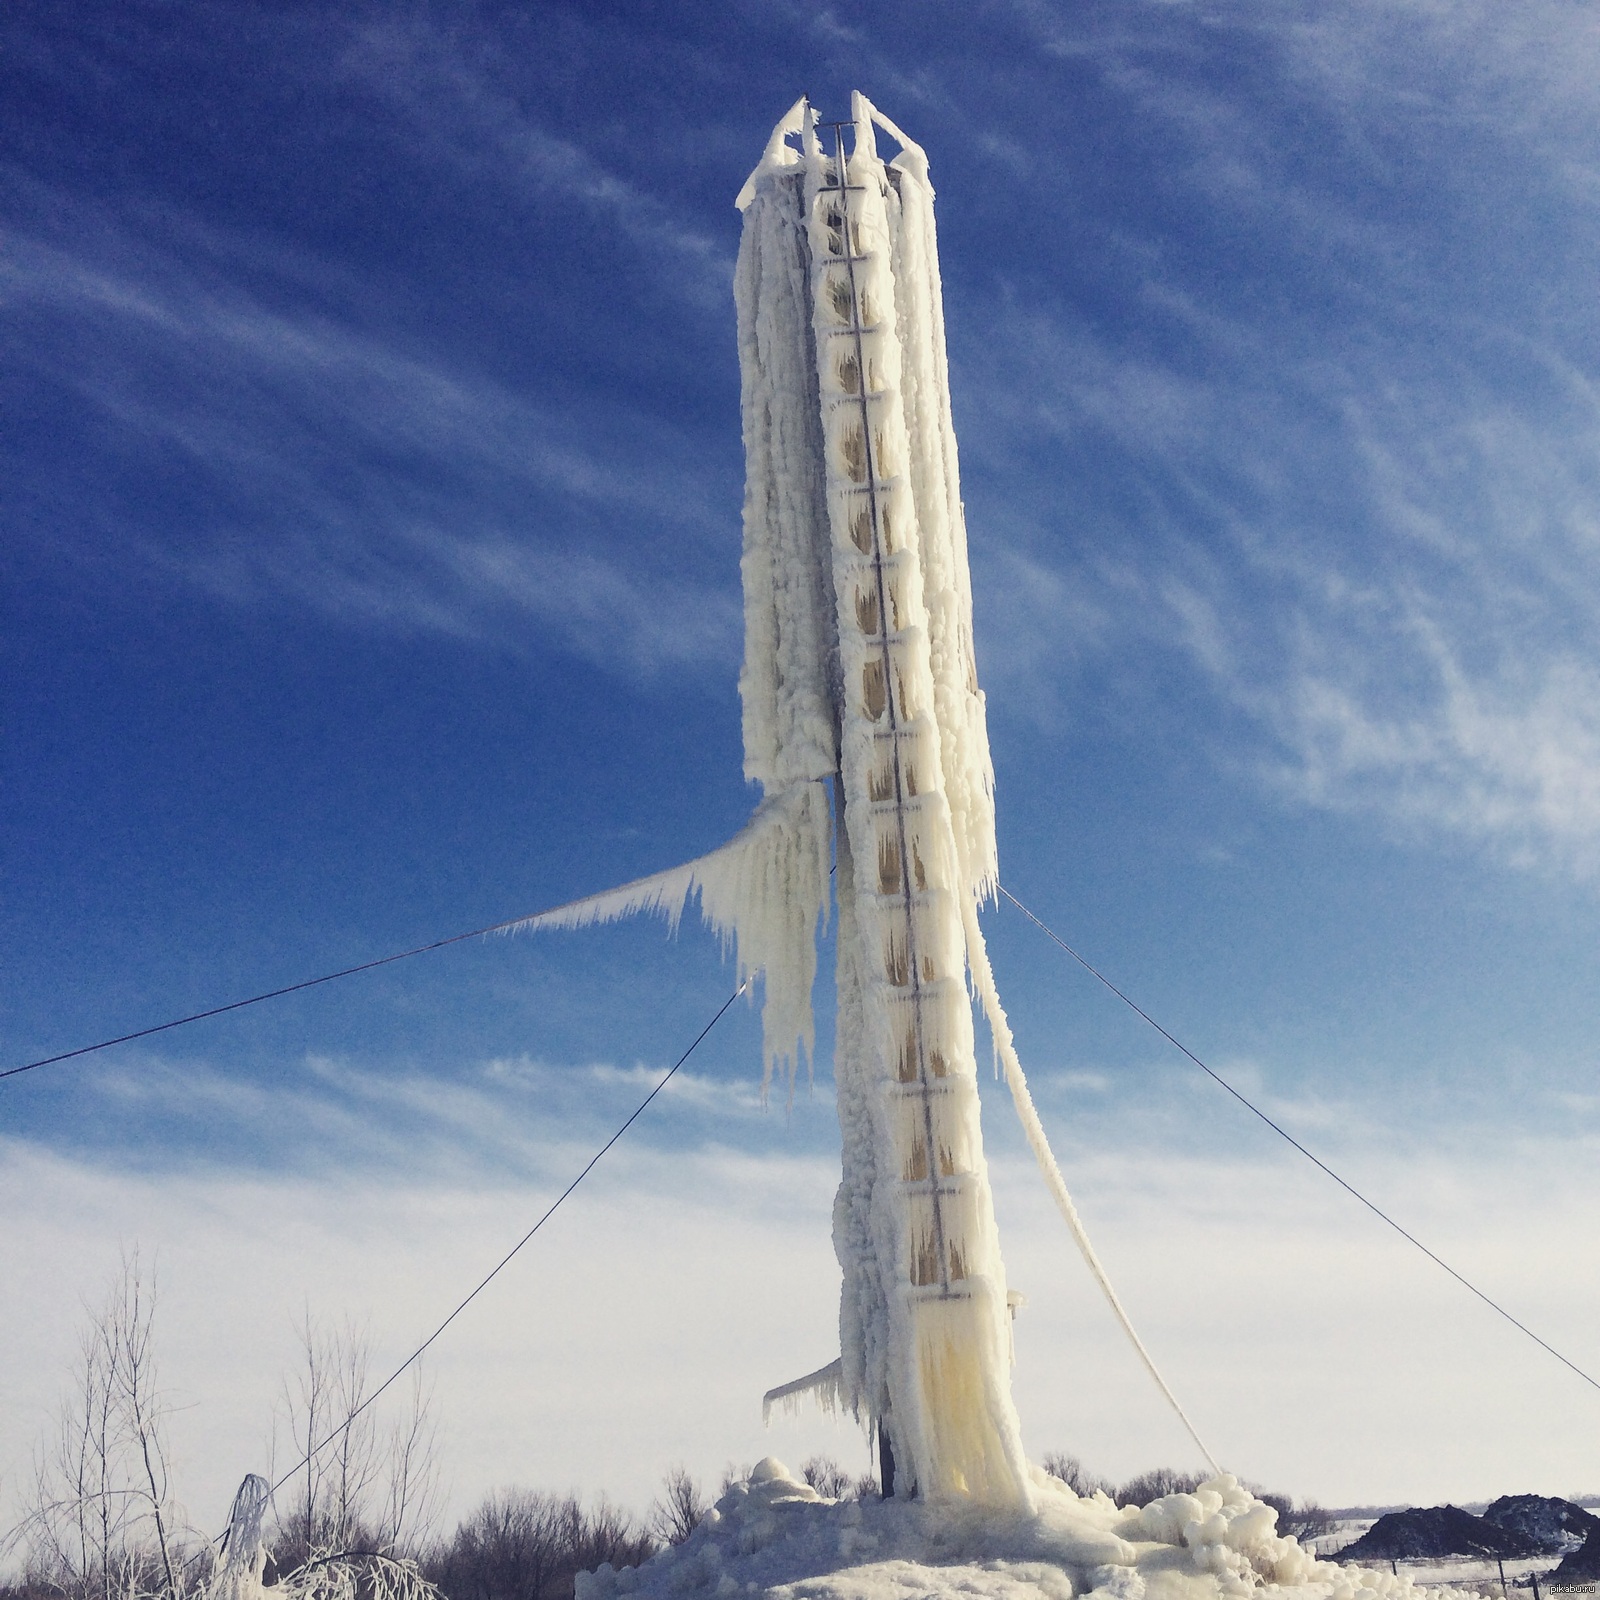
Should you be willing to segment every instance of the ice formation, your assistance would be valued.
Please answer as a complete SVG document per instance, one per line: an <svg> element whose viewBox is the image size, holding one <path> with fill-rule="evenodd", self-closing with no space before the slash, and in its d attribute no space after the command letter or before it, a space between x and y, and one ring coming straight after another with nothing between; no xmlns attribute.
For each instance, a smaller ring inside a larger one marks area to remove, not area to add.
<svg viewBox="0 0 1600 1600"><path fill-rule="evenodd" d="M692 896L698 896L702 917L726 942L733 941L741 984L757 973L763 974L764 1085L779 1065L792 1072L799 1054L813 1049L812 989L816 970L816 934L826 915L830 856L830 822L826 792L818 782L799 782L774 790L735 838L704 857L512 924L508 931L582 927L645 911L660 913L675 928Z"/></svg>
<svg viewBox="0 0 1600 1600"><path fill-rule="evenodd" d="M271 1496L271 1487L264 1478L252 1473L244 1477L230 1510L229 1525L215 1560L215 1568L206 1591L206 1600L263 1600L265 1590L262 1580L266 1554L262 1531L262 1520Z"/></svg>
<svg viewBox="0 0 1600 1600"><path fill-rule="evenodd" d="M1034 1511L1023 1514L950 1502L826 1500L769 1457L743 1482L731 1486L688 1539L635 1569L602 1569L579 1577L576 1600L662 1600L688 1594L728 1597L760 1594L771 1600L1183 1600L1239 1600L1270 1584L1277 1600L1471 1600L1460 1590L1422 1588L1404 1574L1332 1565L1275 1531L1276 1513L1227 1475L1219 1475L1189 1494L1171 1494L1144 1507L1117 1507L1103 1494L1080 1500L1064 1483L1033 1471Z"/></svg>
<svg viewBox="0 0 1600 1600"><path fill-rule="evenodd" d="M742 565L747 635L741 686L746 775L766 796L742 835L708 857L536 919L532 926L572 925L650 908L676 919L695 892L709 921L736 943L741 975L763 972L766 1073L810 1048L816 928L826 913L829 830L823 785L832 783L838 1006L834 1065L844 1169L834 1209L834 1242L843 1273L839 1360L768 1395L769 1404L811 1393L875 1427L898 1493L1029 1513L1040 1490L1025 1457L1010 1384L1012 1314L982 1146L970 984L982 1002L1013 1099L1055 1199L1113 1309L1158 1380L1085 1235L1032 1105L995 987L976 912L998 883L992 769L973 652L970 580L950 398L931 189L924 152L857 94L849 123L824 128L803 98L779 124L737 201L745 219L735 282L747 474ZM887 163L876 150L881 129L900 149Z"/></svg>

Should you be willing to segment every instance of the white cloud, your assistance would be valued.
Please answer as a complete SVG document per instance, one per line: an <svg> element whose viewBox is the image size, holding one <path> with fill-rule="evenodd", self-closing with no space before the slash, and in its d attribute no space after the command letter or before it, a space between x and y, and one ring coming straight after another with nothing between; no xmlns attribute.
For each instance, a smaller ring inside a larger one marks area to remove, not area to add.
<svg viewBox="0 0 1600 1600"><path fill-rule="evenodd" d="M1241 1161L1192 1120L1183 1142L1152 1141L1125 1108L1121 1139L1062 1137L1068 1179L1133 1316L1211 1444L1233 1468L1280 1487L1334 1501L1464 1498L1530 1488L1559 1493L1588 1485L1596 1406L1581 1384L1293 1156ZM607 1490L642 1508L667 1464L682 1459L703 1477L771 1450L793 1462L823 1448L863 1470L866 1447L851 1427L816 1419L760 1430L759 1394L834 1353L837 1275L828 1240L835 1159L720 1146L669 1149L623 1143L439 1345L434 1366L456 1508L500 1482ZM293 1322L303 1309L369 1323L380 1369L407 1352L515 1241L563 1186L556 1176L504 1176L470 1159L481 1129L463 1134L455 1167L405 1156L297 1173L180 1166L152 1174L68 1158L15 1140L0 1146L1 1266L12 1311L0 1336L0 1408L8 1418L0 1474L14 1495L32 1432L51 1405L81 1301L96 1299L123 1243L157 1256L161 1278L163 1379L183 1407L175 1423L191 1509L213 1527L238 1476L261 1465L277 1378L293 1357ZM1582 1364L1595 1365L1592 1244L1582 1222L1600 1200L1593 1140L1508 1137L1485 1130L1443 1152L1399 1154L1391 1140L1337 1146L1350 1175L1457 1266ZM1011 1278L1031 1301L1018 1323L1018 1394L1031 1449L1067 1448L1112 1476L1186 1458L1183 1437L1116 1333L1016 1141L997 1131L990 1157ZM568 1144L568 1128L546 1134L547 1157Z"/></svg>
<svg viewBox="0 0 1600 1600"><path fill-rule="evenodd" d="M1331 1502L1457 1500L1511 1491L1512 1483L1568 1494L1593 1473L1577 1437L1600 1413L1600 1404L1578 1380L1296 1157L1249 1166L1218 1153L1139 1160L1132 1150L1068 1152L1068 1172L1091 1230L1135 1321L1215 1452L1244 1475ZM1576 1141L1405 1158L1344 1150L1340 1166L1440 1254L1592 1372L1600 1357L1588 1322L1593 1280L1579 1218L1593 1201L1592 1144ZM1034 1447L1068 1448L1115 1476L1181 1452L1177 1424L1154 1407L1136 1362L1118 1343L1035 1191L1014 1168L997 1177L1011 1277L1031 1298L1019 1326L1019 1399Z"/></svg>
<svg viewBox="0 0 1600 1600"><path fill-rule="evenodd" d="M469 1164L489 1181L568 1177L666 1075L663 1063L566 1065L524 1057L434 1066L357 1066L344 1059L314 1053L267 1076L250 1077L205 1060L132 1052L103 1067L79 1066L78 1105L82 1127L103 1130L118 1150L137 1150L142 1165L184 1167L209 1161L239 1170L315 1175L332 1169L367 1175L400 1163L415 1178L443 1182ZM758 1074L721 1079L683 1067L671 1075L633 1140L671 1145L684 1135L675 1117L692 1116L693 1139L749 1139L812 1150L819 1135L831 1146L835 1124L827 1092L802 1099L785 1111L781 1092L763 1103ZM97 1159L116 1159L103 1148Z"/></svg>
<svg viewBox="0 0 1600 1600"><path fill-rule="evenodd" d="M1281 125L1255 114L1237 97L1209 85L1203 66L1226 46L1246 52L1265 75L1254 82L1292 101L1302 96L1322 114L1333 114L1350 152L1379 172L1394 163L1373 108L1439 114L1493 137L1535 147L1552 172L1570 176L1584 193L1592 192L1600 77L1600 41L1584 8L1552 0L1507 7L1490 0L1344 0L1309 11L1235 0L1200 8L1183 2L1131 3L1092 11L1056 0L1013 0L1007 9L1023 33L1048 57L1091 64L1147 114L1174 122L1195 157L1191 176L1219 193L1232 187L1280 201L1268 174L1280 173L1287 145Z"/></svg>
<svg viewBox="0 0 1600 1600"><path fill-rule="evenodd" d="M730 1453L750 1460L766 1447L759 1423L762 1390L819 1364L831 1340L838 1280L825 1233L834 1175L823 1165L703 1154L669 1157L637 1147L617 1151L457 1324L432 1363L457 1508L502 1482L611 1491L643 1509L666 1466L680 1459L713 1476ZM123 1243L137 1242L159 1262L163 1382L181 1408L173 1424L188 1505L203 1526L214 1529L240 1476L263 1467L275 1389L293 1358L295 1320L303 1310L370 1324L375 1366L387 1369L420 1341L554 1200L560 1186L417 1182L398 1162L383 1177L328 1171L314 1178L166 1172L157 1177L90 1167L17 1144L4 1146L0 1182L11 1219L1 1251L9 1301L0 1401L7 1418L0 1475L9 1501L25 1479L30 1445L67 1373L60 1360L86 1301L98 1299ZM827 1424L787 1433L790 1446L849 1448L851 1437Z"/></svg>
<svg viewBox="0 0 1600 1600"><path fill-rule="evenodd" d="M1447 106L1495 135L1536 143L1554 171L1576 174L1592 161L1596 148L1594 112L1600 93L1600 41L1584 9L1549 0L1509 8L1484 0L1357 0L1317 14L1279 15L1265 27L1285 44L1294 67L1334 102L1358 110L1379 94Z"/></svg>
<svg viewBox="0 0 1600 1600"><path fill-rule="evenodd" d="M183 1407L175 1423L191 1509L214 1525L238 1476L261 1467L275 1390L303 1310L371 1325L380 1370L407 1353L525 1231L660 1076L642 1067L497 1058L447 1078L311 1058L304 1071L243 1085L199 1064L151 1059L83 1080L84 1121L124 1127L126 1149L73 1155L19 1139L0 1141L0 1272L13 1312L0 1331L0 1492L18 1494L31 1438L51 1405L82 1304L97 1299L123 1245L157 1258L163 1283L164 1380ZM1039 1099L1082 1213L1138 1325L1215 1451L1236 1471L1325 1501L1462 1499L1527 1488L1566 1493L1583 1486L1598 1408L1574 1379L1193 1072L1156 1073L1132 1094L1125 1071L1040 1071ZM457 1508L499 1482L608 1490L642 1508L671 1461L713 1478L726 1461L827 1450L863 1470L867 1451L851 1427L816 1418L760 1431L759 1394L834 1354L838 1274L828 1242L838 1137L826 1089L792 1113L760 1109L754 1077L727 1084L686 1069L439 1347L434 1367ZM1583 1367L1595 1369L1593 1241L1584 1221L1600 1201L1600 1135L1585 1097L1556 1096L1550 1107L1464 1108L1443 1124L1426 1093L1373 1105L1283 1090L1271 1062L1235 1059L1222 1070L1402 1224ZM1102 1307L1047 1199L997 1086L984 1079L989 1160L1012 1281L1031 1301L1018 1326L1018 1396L1032 1449L1066 1448L1113 1477L1186 1458L1184 1440ZM138 1140L141 1117L163 1128L159 1145Z"/></svg>

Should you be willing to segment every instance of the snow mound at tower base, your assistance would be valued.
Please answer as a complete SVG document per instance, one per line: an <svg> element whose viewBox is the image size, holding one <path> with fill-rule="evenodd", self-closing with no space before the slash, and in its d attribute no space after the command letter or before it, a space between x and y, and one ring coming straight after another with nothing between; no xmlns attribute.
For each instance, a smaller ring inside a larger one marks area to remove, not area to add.
<svg viewBox="0 0 1600 1600"><path fill-rule="evenodd" d="M767 1597L771 1600L1011 1600L1245 1600L1407 1600L1462 1600L1461 1590L1430 1590L1399 1574L1326 1564L1275 1531L1276 1512L1224 1474L1188 1494L1173 1494L1142 1508L1118 1508L1104 1494L1081 1500L1063 1484L1036 1470L1037 1512L1027 1516L912 1501L828 1501L770 1457L720 1499L688 1540L659 1554L642 1566L580 1575L575 1600L670 1600L677 1596Z"/></svg>

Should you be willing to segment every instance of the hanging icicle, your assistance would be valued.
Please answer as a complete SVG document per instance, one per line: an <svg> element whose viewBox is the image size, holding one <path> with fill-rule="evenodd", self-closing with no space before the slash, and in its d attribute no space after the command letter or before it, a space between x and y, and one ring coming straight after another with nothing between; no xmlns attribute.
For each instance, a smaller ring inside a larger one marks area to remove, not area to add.
<svg viewBox="0 0 1600 1600"><path fill-rule="evenodd" d="M735 949L739 981L763 976L764 1090L775 1072L783 1072L791 1089L797 1063L814 1051L814 1025L811 998L817 963L816 938L826 923L830 848L830 822L825 788L811 781L779 790L762 804L737 836L706 856L510 925L507 932L584 927L643 912L662 915L674 931L692 897L697 897L703 920Z"/></svg>

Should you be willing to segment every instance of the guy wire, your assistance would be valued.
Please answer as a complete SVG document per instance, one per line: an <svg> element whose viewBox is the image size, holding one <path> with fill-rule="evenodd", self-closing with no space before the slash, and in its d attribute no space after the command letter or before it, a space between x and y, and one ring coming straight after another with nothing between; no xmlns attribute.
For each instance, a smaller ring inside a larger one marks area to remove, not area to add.
<svg viewBox="0 0 1600 1600"><path fill-rule="evenodd" d="M1443 1259L1313 1153L1189 1049L1049 927L1003 885L998 885L998 891L1044 934L1223 1089L1364 1206L1470 1292L1591 1386L1600 1391L1600 1382L1542 1338Z"/></svg>
<svg viewBox="0 0 1600 1600"><path fill-rule="evenodd" d="M352 1426L356 1419L411 1367L534 1236L671 1080L739 997L749 988L749 978L727 997L684 1052L519 1241L502 1258L421 1343L377 1388L357 1405L347 1418L308 1451L297 1463L274 1482L269 1493L274 1493Z"/></svg>

